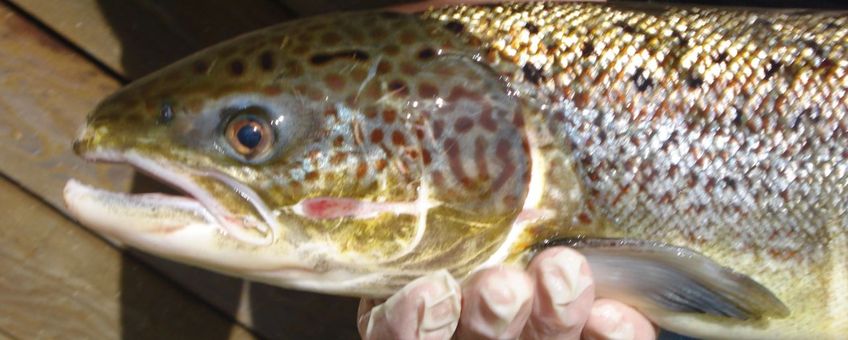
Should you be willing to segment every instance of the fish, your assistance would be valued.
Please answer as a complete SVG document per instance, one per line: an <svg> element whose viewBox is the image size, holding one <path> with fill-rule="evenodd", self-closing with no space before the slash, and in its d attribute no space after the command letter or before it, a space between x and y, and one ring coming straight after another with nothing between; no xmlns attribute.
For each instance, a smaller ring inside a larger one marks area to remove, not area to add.
<svg viewBox="0 0 848 340"><path fill-rule="evenodd" d="M419 276L445 270L460 281L482 268L504 264L526 265L539 250L554 246L571 246L585 255L594 273L598 295L631 304L664 329L702 338L837 338L848 333L848 114L848 16L845 12L587 3L520 3L436 8L413 14L373 11L330 14L286 22L213 46L136 81L105 99L90 114L72 149L88 161L124 163L181 191L183 195L114 193L71 180L64 189L65 204L76 219L114 241L175 261L278 286L345 296L386 297Z"/></svg>

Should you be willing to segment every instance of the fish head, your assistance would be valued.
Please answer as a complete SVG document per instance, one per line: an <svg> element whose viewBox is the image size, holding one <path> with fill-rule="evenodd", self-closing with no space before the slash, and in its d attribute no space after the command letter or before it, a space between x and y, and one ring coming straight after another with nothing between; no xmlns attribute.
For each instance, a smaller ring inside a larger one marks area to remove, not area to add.
<svg viewBox="0 0 848 340"><path fill-rule="evenodd" d="M265 29L210 48L137 81L104 100L90 116L73 149L87 160L123 162L184 192L186 196L115 194L71 182L66 189L66 203L77 218L115 240L162 256L223 272L288 287L350 295L385 295L417 276L444 268L461 277L501 248L527 193L530 168L527 139L522 131L524 106L506 87L500 77L479 60L480 55L447 27L422 21L416 16L375 13L357 13L305 19Z"/></svg>

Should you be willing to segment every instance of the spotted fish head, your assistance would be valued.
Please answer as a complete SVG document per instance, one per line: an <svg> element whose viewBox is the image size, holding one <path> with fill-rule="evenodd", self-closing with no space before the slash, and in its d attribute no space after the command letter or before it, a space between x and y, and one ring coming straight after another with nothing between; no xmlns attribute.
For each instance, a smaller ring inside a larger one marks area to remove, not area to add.
<svg viewBox="0 0 848 340"><path fill-rule="evenodd" d="M211 269L285 286L352 295L384 295L421 274L446 268L460 278L505 247L504 241L525 200L530 174L529 149L523 130L526 106L510 92L498 73L480 61L484 54L451 27L412 16L378 13L354 13L300 20L265 29L205 50L132 84L103 101L90 116L74 150L89 160L124 162L183 191L187 196L108 193L71 181L66 189L66 204L82 222L119 241L161 255Z"/></svg>

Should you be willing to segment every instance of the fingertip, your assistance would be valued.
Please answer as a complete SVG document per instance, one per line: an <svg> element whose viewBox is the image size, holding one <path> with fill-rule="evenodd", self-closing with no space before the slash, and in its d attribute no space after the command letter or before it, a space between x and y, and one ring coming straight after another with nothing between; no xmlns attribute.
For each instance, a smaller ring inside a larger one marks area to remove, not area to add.
<svg viewBox="0 0 848 340"><path fill-rule="evenodd" d="M536 295L533 309L526 332L532 333L534 338L575 339L579 337L582 329L588 318L594 299L594 285L588 263L583 255L572 249L561 247L546 250L537 255L531 263L528 270L536 285Z"/></svg>
<svg viewBox="0 0 848 340"><path fill-rule="evenodd" d="M658 333L656 327L645 317L640 312L629 306L617 301L606 299L601 299L594 302L590 315L583 332L583 337L590 340L597 339L647 340L656 339Z"/></svg>
<svg viewBox="0 0 848 340"><path fill-rule="evenodd" d="M515 338L519 336L530 314L533 296L533 288L532 279L521 269L504 266L485 269L472 275L463 287L463 306L458 333L461 338Z"/></svg>
<svg viewBox="0 0 848 340"><path fill-rule="evenodd" d="M460 287L448 272L442 271L419 278L411 282L383 303L376 305L373 300L364 299L360 301L358 326L362 339L382 339L386 338L407 339L447 339L453 334L459 321L461 297Z"/></svg>

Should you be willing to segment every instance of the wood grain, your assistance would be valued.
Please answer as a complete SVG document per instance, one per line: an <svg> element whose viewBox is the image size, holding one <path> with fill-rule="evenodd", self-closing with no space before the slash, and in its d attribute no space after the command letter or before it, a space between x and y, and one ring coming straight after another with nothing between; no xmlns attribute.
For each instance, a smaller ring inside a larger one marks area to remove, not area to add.
<svg viewBox="0 0 848 340"><path fill-rule="evenodd" d="M71 143L86 114L101 98L118 88L118 82L104 74L94 66L7 8L0 5L0 142L0 172L22 184L56 207L62 207L61 194L65 181L72 176L89 183L96 183L100 186L112 190L124 191L130 188L133 173L126 167L89 164L75 156L70 149Z"/></svg>
<svg viewBox="0 0 848 340"><path fill-rule="evenodd" d="M168 1L130 0L84 0L62 1L60 6L55 0L15 0L15 4L113 70L130 78L135 78L155 70L190 53L239 34L284 21L292 17L285 7L271 0L190 0Z"/></svg>
<svg viewBox="0 0 848 340"><path fill-rule="evenodd" d="M0 293L0 330L8 336L23 339L56 338L77 339L116 339L129 332L140 338L152 338L166 334L177 338L230 339L254 339L249 331L213 311L200 301L184 294L182 290L134 261L125 261L120 253L91 234L80 229L73 222L7 180L0 177L0 214L3 218L3 226L0 230ZM135 271L136 285L144 286L145 297L134 299L135 303L128 303L123 293L120 277L125 270ZM127 329L121 318L135 320L133 329ZM150 310L160 311L151 315Z"/></svg>

